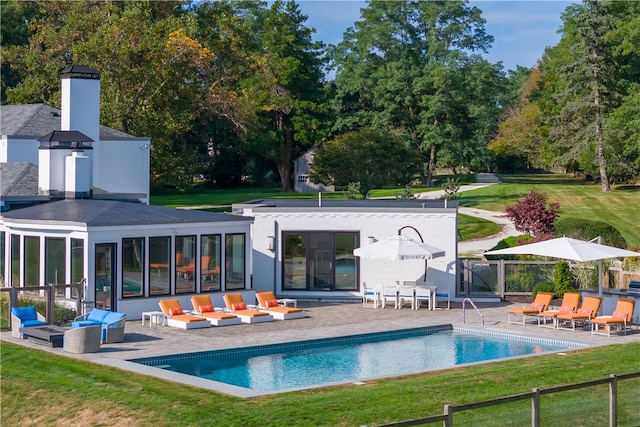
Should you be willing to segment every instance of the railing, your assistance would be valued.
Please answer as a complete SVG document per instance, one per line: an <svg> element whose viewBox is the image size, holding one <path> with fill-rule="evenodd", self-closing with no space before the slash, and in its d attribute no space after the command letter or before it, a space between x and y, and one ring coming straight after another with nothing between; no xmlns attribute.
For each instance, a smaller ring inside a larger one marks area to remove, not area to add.
<svg viewBox="0 0 640 427"><path fill-rule="evenodd" d="M608 426L613 427L618 426L618 382L629 379L640 378L640 371L621 375L611 374L609 377L577 383L547 388L546 389L534 388L531 392L518 394L462 405L444 405L444 413L426 417L384 424L378 424L377 427L402 427L415 426L436 423L441 423L445 427L454 427L454 414L464 411L490 407L502 404L529 399L531 403L531 427L537 427L541 426L541 396L554 393L559 393L587 388L604 384L609 384L608 401ZM498 412L495 407L491 412L495 416Z"/></svg>
<svg viewBox="0 0 640 427"><path fill-rule="evenodd" d="M84 302L85 279L77 283L67 284L52 284L41 286L11 287L0 287L0 294L4 293L8 293L8 306L7 315L8 326L11 327L11 316L8 315L11 311L11 307L18 307L19 294L33 292L33 297L45 302L46 306L46 311L44 314L47 323L54 324L54 311L56 304L56 300L61 297L57 291L71 289L73 297L69 298L62 297L67 303L72 305L76 312L81 315Z"/></svg>
<svg viewBox="0 0 640 427"><path fill-rule="evenodd" d="M462 320L464 324L465 322L465 309L466 311L465 304L467 302L469 302L480 316L481 320L481 325L484 326L484 316L470 298L464 298L462 302Z"/></svg>

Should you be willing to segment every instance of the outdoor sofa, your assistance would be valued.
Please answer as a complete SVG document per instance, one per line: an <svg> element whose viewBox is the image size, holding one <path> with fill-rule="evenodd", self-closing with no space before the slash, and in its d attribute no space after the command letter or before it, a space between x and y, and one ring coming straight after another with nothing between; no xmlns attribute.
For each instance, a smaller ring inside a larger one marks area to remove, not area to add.
<svg viewBox="0 0 640 427"><path fill-rule="evenodd" d="M84 315L76 317L72 323L72 329L87 326L93 326L97 325L101 326L101 337L102 343L118 343L124 341L124 334L126 318L125 313L113 312L101 309L95 308L88 313Z"/></svg>

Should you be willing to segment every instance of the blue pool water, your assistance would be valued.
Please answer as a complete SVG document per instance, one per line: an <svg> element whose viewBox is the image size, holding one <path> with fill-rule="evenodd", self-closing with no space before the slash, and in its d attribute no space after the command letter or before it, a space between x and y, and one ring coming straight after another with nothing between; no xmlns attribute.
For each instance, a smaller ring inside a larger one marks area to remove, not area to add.
<svg viewBox="0 0 640 427"><path fill-rule="evenodd" d="M131 360L138 363L262 392L273 392L408 374L451 367L464 364L556 351L579 346L579 344L502 334L492 334L454 329L449 325L440 327L415 329L273 345L196 353Z"/></svg>

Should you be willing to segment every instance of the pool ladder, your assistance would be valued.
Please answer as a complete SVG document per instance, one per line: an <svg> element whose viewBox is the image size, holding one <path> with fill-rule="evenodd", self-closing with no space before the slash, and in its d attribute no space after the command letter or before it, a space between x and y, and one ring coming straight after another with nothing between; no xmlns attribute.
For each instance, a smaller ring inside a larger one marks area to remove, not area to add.
<svg viewBox="0 0 640 427"><path fill-rule="evenodd" d="M484 317L483 315L474 303L470 298L464 298L462 302L462 319L464 324L465 322L465 303L468 301L470 303L480 316L481 320L481 325L484 326Z"/></svg>

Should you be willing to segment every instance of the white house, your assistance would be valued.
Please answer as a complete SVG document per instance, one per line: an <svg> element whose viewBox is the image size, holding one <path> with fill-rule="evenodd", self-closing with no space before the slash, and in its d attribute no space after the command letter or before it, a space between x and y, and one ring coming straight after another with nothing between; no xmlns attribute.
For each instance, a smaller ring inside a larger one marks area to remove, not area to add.
<svg viewBox="0 0 640 427"><path fill-rule="evenodd" d="M327 201L293 200L263 200L234 205L232 214L149 206L149 138L137 138L99 125L99 73L88 67L73 66L62 72L62 112L45 106L2 106L0 169L0 278L5 286L18 287L85 282L85 303L87 308L95 306L126 313L128 319L140 318L142 312L156 310L161 299L176 298L188 309L193 294L208 293L216 306L222 306L224 292L241 292L252 302L254 291L272 290L280 297L307 299L359 299L364 282L371 286L399 281L426 281L453 297L457 281L457 203L438 200L361 200ZM353 249L399 233L444 250L445 255L429 262L425 280L425 263L421 260L386 262L356 258ZM75 298L69 290L66 298Z"/></svg>
<svg viewBox="0 0 640 427"><path fill-rule="evenodd" d="M312 161L317 151L315 147L306 152L298 158L294 160L294 190L297 192L331 192L335 191L335 186L331 185L327 186L320 184L313 183L310 179Z"/></svg>
<svg viewBox="0 0 640 427"><path fill-rule="evenodd" d="M252 228L253 252L252 268L253 274L253 287L256 291L273 290L281 297L302 298L352 298L360 296L363 283L373 286L406 281L424 282L425 264L424 260L384 261L358 258L353 255L353 249L397 234L399 230L407 237L427 243L445 251L445 256L429 260L426 281L438 287L438 291L454 296L457 279L457 202L438 200L349 200L343 201L281 200L273 199L233 205L233 212L239 215L249 216L254 219Z"/></svg>

